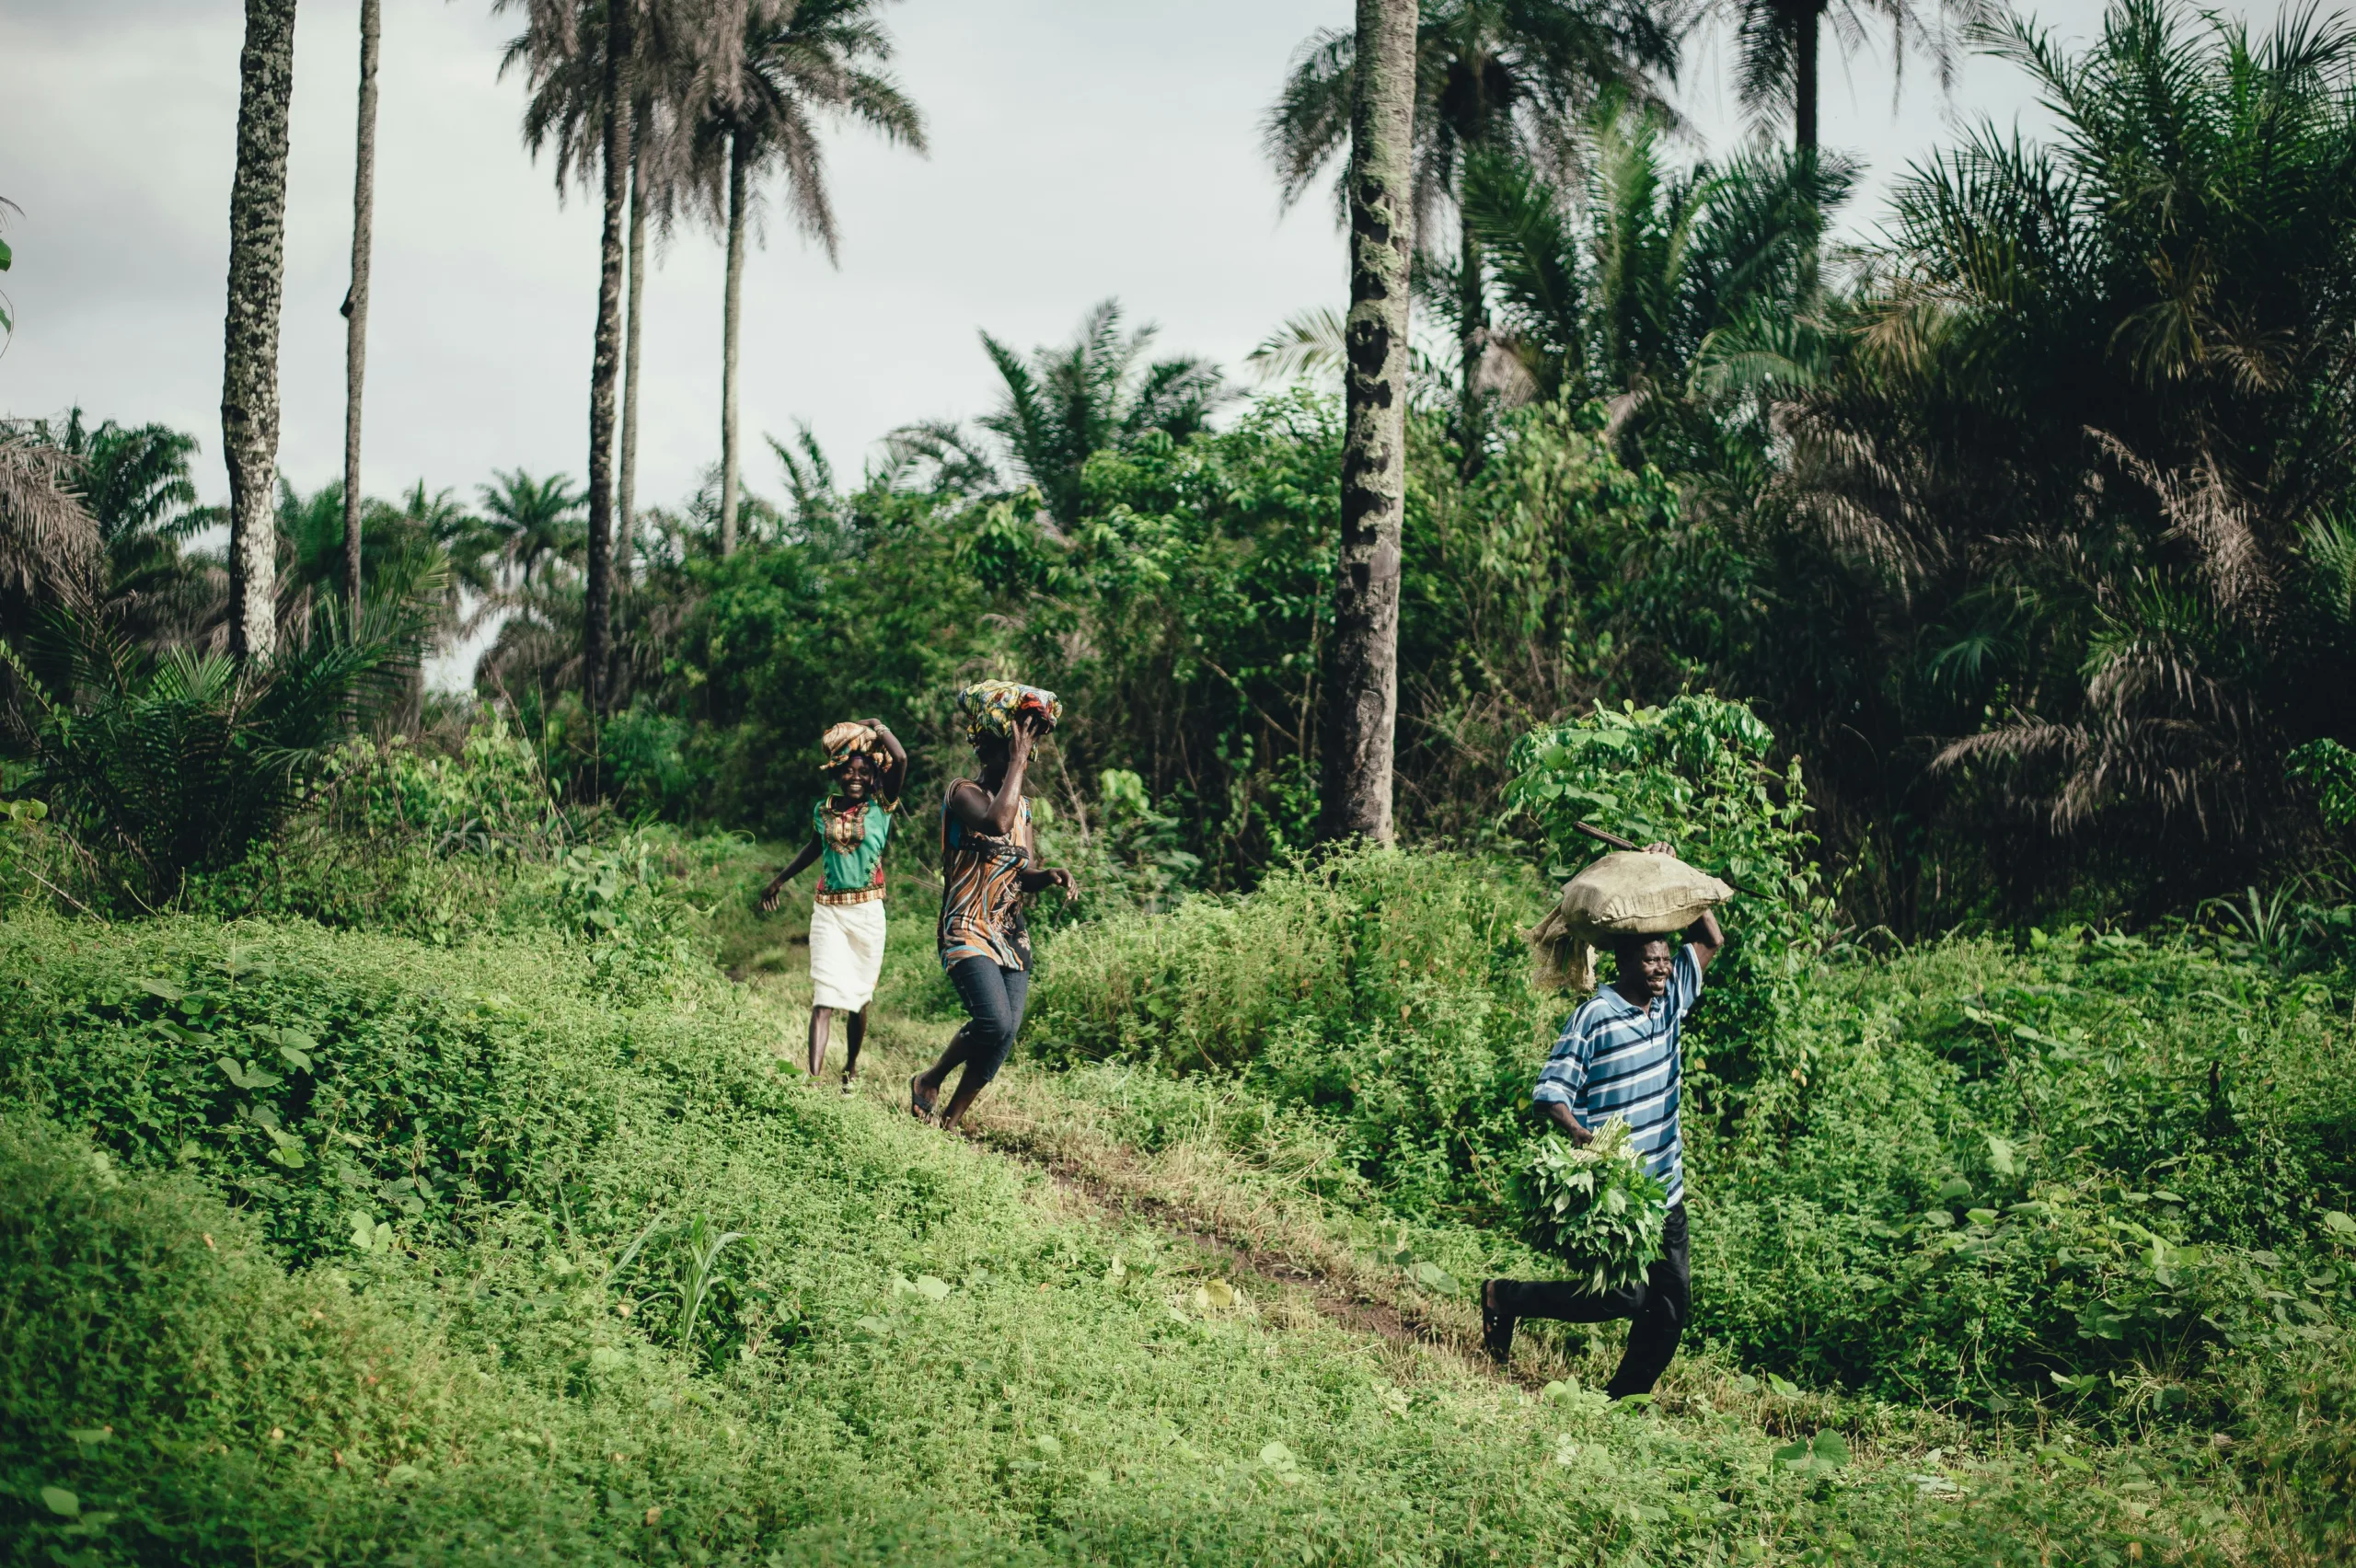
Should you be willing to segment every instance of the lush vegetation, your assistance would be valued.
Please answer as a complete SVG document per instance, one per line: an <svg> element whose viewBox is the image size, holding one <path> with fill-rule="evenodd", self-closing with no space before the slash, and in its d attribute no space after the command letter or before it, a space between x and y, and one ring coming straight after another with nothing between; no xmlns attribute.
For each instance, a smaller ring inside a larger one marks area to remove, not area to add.
<svg viewBox="0 0 2356 1568"><path fill-rule="evenodd" d="M249 1557L635 1560L676 1554L736 1561L1483 1561L1500 1555L1963 1562L2238 1556L2258 1543L2294 1551L2296 1478L2331 1479L2334 1451L2253 1385L2224 1449L2147 1396L2047 1392L2050 1425L1969 1425L1740 1374L1708 1352L1689 1359L1657 1410L1611 1411L1564 1376L1537 1399L1435 1350L1368 1348L1283 1287L1139 1224L1073 1216L995 1155L936 1138L881 1101L809 1096L769 1055L783 1020L696 962L674 963L654 989L619 990L594 961L598 939L525 931L442 950L398 937L183 917L115 929L25 913L6 926L5 1240L6 1496L13 1560L202 1562ZM2231 1320L2250 1358L2317 1355L2318 1342ZM2329 1267L2320 1238L2279 1236L2280 1270ZM1733 1274L1725 1220L1709 1263L1721 1322ZM2213 1189L2173 1173L2200 1229ZM2091 1441L2113 1419L2143 1432L2126 1447Z"/></svg>
<svg viewBox="0 0 2356 1568"><path fill-rule="evenodd" d="M1552 830L1496 804L1522 736L1592 710L1706 691L1746 701L1807 767L1823 851L1850 918L1911 937L1965 921L2161 915L2327 862L2347 830L2333 808L2346 613L2348 180L2350 34L2338 21L2292 18L2266 37L2131 0L2075 55L2026 27L1980 37L2038 83L2059 121L2047 144L1981 131L1903 178L1872 246L1828 252L1822 234L1852 176L1832 156L1750 154L1680 168L1642 94L1540 95L1449 143L1429 199L1459 207L1471 243L1423 258L1429 306L1485 345L1473 372L1426 366L1411 413L1400 641L1399 820L1410 836L1540 850ZM584 701L585 492L561 478L503 473L473 509L426 490L364 508L364 582L405 658L498 618L478 684L531 737L571 801L757 833L784 832L807 812L811 713L890 711L933 776L960 766L941 693L972 672L1017 673L1063 692L1070 716L1042 779L1073 836L1105 846L1124 894L1162 905L1191 887L1243 888L1306 843L1317 820L1342 421L1316 379L1337 346L1307 321L1264 360L1308 377L1243 402L1214 366L1159 351L1108 302L1065 345L1031 353L984 335L1004 398L971 425L912 425L855 481L803 435L769 443L778 490L731 503L718 482L676 509L641 509L617 541L611 643L595 705ZM71 661L48 648L62 561L97 562L90 608L111 636L162 651L215 639L226 617L225 565L201 549L184 436L74 418L11 426L12 459L83 498L89 555L25 538L0 565L0 632L55 694ZM340 491L281 496L280 642L310 644L339 574ZM1435 51L1538 48L1488 36L1474 6L1427 40ZM1537 156L1541 130L1580 149L1575 181ZM371 709L414 727L417 698Z"/></svg>
<svg viewBox="0 0 2356 1568"><path fill-rule="evenodd" d="M1255 354L1256 395L1101 302L1067 343L1028 351L983 334L1002 396L971 422L909 425L854 479L804 432L768 442L774 493L749 481L733 411L710 481L676 508L634 505L631 425L645 225L699 214L729 240L728 387L748 211L777 179L814 236L834 237L814 113L923 144L872 0L535 2L508 58L528 77L527 140L606 204L590 478L501 471L468 502L420 482L397 502L272 481L249 414L276 398L259 340L237 345L235 516L199 506L190 434L68 414L0 428L0 1562L1447 1562L2315 1563L2356 1553L2356 765L2342 681L2356 617L2350 391L2356 383L2356 30L2302 14L2263 37L2147 0L2120 0L2082 54L2019 23L1974 35L2039 85L2058 130L2041 145L1977 129L1903 179L1870 245L1827 246L1857 170L1814 143L1814 6L1729 5L1756 103L1796 99L1797 144L1679 164L1655 92L1680 43L1647 8L1433 0L1414 41L1419 248L1415 295L1457 352L1415 372L1401 526L1397 847L1318 844L1334 653L1345 432L1334 316L1297 317ZM1657 1393L1612 1407L1597 1393L1621 1330L1533 1324L1503 1370L1479 1361L1475 1281L1560 1268L1531 1242L1530 1182L1554 1182L1528 1092L1568 1003L1534 986L1525 933L1589 845L1582 822L1675 847L1738 890L1684 1058L1694 1322ZM1067 718L1031 776L1045 846L1085 896L1045 908L1026 1047L956 1142L912 1124L891 1092L956 1017L925 921L934 791L968 762L947 698L978 674L1054 686ZM804 1027L801 917L756 917L750 894L808 828L818 731L846 713L886 714L916 755L864 1093L815 1095L776 1051ZM1266 127L1289 196L1347 144L1353 40L1312 39ZM241 159L233 282L271 264L268 125ZM422 661L496 625L470 694L427 694ZM291 5L271 3L248 75L291 73Z"/></svg>

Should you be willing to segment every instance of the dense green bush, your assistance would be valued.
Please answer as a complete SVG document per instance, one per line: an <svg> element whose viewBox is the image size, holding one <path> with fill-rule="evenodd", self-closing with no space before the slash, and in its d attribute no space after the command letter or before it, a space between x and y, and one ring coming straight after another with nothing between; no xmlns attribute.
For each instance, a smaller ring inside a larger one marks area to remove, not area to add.
<svg viewBox="0 0 2356 1568"><path fill-rule="evenodd" d="M1529 1083L1548 1027L1530 989L1523 929L1543 906L1543 894L1528 879L1473 858L1357 848L1273 873L1249 896L1198 895L1167 917L1126 914L1054 934L1025 1032L1026 1048L1050 1061L1122 1057L1177 1071L1241 1072L1268 1099L1314 1110L1336 1126L1346 1166L1409 1210L1443 1203L1502 1203L1507 1172L1495 1159L1524 1138Z"/></svg>
<svg viewBox="0 0 2356 1568"><path fill-rule="evenodd" d="M347 741L322 757L306 809L233 866L190 878L186 903L195 910L225 917L301 917L341 928L395 931L443 943L493 927L521 870L548 865L580 834L543 769L537 750L493 712L479 711L448 754L402 738Z"/></svg>
<svg viewBox="0 0 2356 1568"><path fill-rule="evenodd" d="M2336 1215L2356 1209L2356 1074L2332 992L2313 979L2286 980L2190 940L2161 943L2077 931L2038 940L2025 952L1958 939L1889 961L1811 962L1773 1033L1740 1043L1750 1069L1738 1089L1713 1071L1714 1042L1689 1040L1686 1114L1698 1329L1749 1364L1913 1402L1966 1402L1992 1411L2033 1399L2108 1419L2232 1420L2238 1366L2270 1366L2316 1335L2340 1345L2356 1318L2356 1273L2336 1253ZM1352 1180L1322 1182L1328 1194L1381 1215L1510 1220L1503 1182L1538 1127L1527 1101L1549 1039L1576 999L1532 997L1517 934L1543 896L1524 882L1454 856L1362 851L1269 878L1258 893L1057 933L1047 946L1029 1038L1049 1060L1113 1057L1168 1070L1224 1074L1237 1095L1311 1124L1279 1140L1292 1148L1329 1140Z"/></svg>
<svg viewBox="0 0 2356 1568"><path fill-rule="evenodd" d="M533 1179L547 1181L615 1115L609 1080L644 1028L599 1006L594 961L581 948L549 936L490 955L465 950L429 963L404 944L352 945L318 928L178 919L132 928L77 929L24 917L0 928L0 1035L9 1042L0 1097L95 1136L127 1165L200 1173L258 1211L265 1237L304 1261L341 1250L357 1218L447 1238L487 1206L514 1199ZM526 1003L515 996L519 969L545 975Z"/></svg>
<svg viewBox="0 0 2356 1568"><path fill-rule="evenodd" d="M2280 978L2194 944L2071 931L2016 953L1989 941L1952 940L1888 961L1821 967L1750 1096L1700 1124L1694 1178L1709 1206L1696 1225L1697 1315L1750 1356L1909 1396L1990 1404L2062 1386L2069 1399L2151 1412L2203 1401L2201 1373L2314 1332L2339 1336L2356 1317L2356 1277L2334 1260L2330 1215L2356 1207L2356 1086L2340 1006L2320 984Z"/></svg>

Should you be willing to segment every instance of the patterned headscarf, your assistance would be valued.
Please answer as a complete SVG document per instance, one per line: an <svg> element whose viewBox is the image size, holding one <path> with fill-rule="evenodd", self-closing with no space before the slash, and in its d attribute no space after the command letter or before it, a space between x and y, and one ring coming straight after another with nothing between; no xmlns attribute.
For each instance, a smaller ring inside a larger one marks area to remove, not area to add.
<svg viewBox="0 0 2356 1568"><path fill-rule="evenodd" d="M1043 716L1049 730L1059 721L1063 705L1054 692L1010 681L989 680L967 686L959 692L954 705L971 740L987 735L1010 736L1017 715L1028 711Z"/></svg>
<svg viewBox="0 0 2356 1568"><path fill-rule="evenodd" d="M821 766L823 772L833 772L844 767L855 755L872 752L875 747L875 733L869 726L854 721L843 721L832 726L820 737L826 759Z"/></svg>

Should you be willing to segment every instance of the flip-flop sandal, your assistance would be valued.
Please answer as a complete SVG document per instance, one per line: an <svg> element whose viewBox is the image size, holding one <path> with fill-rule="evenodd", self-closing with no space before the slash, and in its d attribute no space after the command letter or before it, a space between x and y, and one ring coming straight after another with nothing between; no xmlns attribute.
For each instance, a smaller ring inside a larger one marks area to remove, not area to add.
<svg viewBox="0 0 2356 1568"><path fill-rule="evenodd" d="M840 1089L841 1095L848 1097L854 1095L857 1091L857 1078L853 1075L847 1074L841 1078Z"/></svg>
<svg viewBox="0 0 2356 1568"><path fill-rule="evenodd" d="M918 1119L929 1121L934 1116L937 1101L927 1101L920 1096L917 1086L922 1075L913 1075L909 1081L909 1090L911 1113Z"/></svg>
<svg viewBox="0 0 2356 1568"><path fill-rule="evenodd" d="M1481 1310L1484 1349L1501 1366L1508 1361L1517 1320L1515 1316L1496 1309L1491 1304L1493 1281L1484 1281L1481 1292Z"/></svg>

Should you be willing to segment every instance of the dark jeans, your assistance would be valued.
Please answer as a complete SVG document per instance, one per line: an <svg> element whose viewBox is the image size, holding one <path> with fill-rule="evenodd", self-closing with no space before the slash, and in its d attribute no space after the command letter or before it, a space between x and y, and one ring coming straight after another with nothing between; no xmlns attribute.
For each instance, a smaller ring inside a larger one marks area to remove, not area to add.
<svg viewBox="0 0 2356 1568"><path fill-rule="evenodd" d="M1664 1256L1650 1265L1646 1281L1601 1294L1588 1291L1573 1282L1497 1280L1495 1288L1496 1308L1508 1315L1589 1322L1628 1318L1633 1320L1621 1364L1605 1391L1613 1398L1649 1392L1672 1360L1690 1314L1690 1266L1686 1209L1681 1202L1669 1212L1664 1229Z"/></svg>
<svg viewBox="0 0 2356 1568"><path fill-rule="evenodd" d="M1010 1054L1025 1010L1030 974L1025 969L1002 968L986 957L968 957L949 966L947 973L969 1016L969 1021L960 1032L950 1055L951 1065L962 1061L964 1068L958 1092L985 1086L998 1074Z"/></svg>

